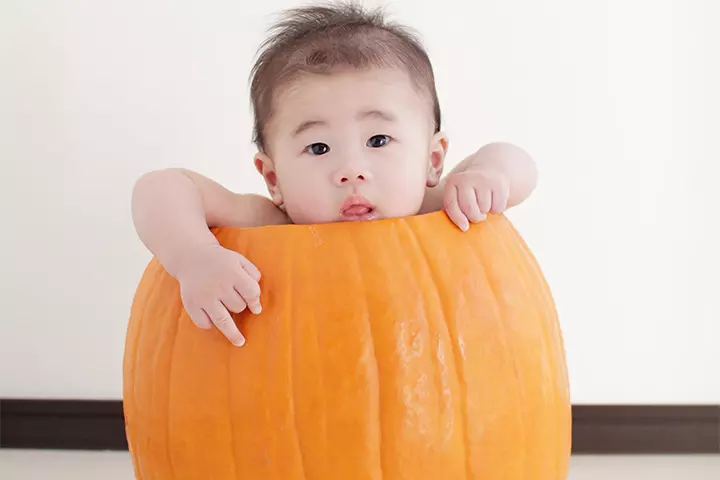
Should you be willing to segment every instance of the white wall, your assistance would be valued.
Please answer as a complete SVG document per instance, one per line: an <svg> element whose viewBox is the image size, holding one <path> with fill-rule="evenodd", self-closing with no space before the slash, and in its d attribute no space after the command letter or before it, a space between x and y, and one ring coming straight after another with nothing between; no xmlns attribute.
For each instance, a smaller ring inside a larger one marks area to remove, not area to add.
<svg viewBox="0 0 720 480"><path fill-rule="evenodd" d="M580 2L571 0L486 0L482 2L395 0L390 11L423 33L438 72L438 86L451 139L451 165L490 140L510 140L526 147L537 158L542 174L540 187L528 203L510 213L539 258L556 295L566 342L575 403L720 403L720 298L718 294L720 193L714 188L720 175L719 4L710 0ZM252 168L247 74L270 13L298 2L271 0L260 2L216 1L64 0L40 2L12 0L0 4L0 202L3 217L0 251L0 397L120 398L125 328L133 292L149 256L134 234L128 205L133 181L144 171L174 165L193 168L238 190L262 192L262 181Z"/></svg>

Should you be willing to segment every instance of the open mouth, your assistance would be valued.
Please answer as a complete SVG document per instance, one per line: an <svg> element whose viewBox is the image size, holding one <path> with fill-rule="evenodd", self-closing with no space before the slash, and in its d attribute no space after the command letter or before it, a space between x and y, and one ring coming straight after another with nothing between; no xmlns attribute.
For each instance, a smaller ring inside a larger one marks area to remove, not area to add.
<svg viewBox="0 0 720 480"><path fill-rule="evenodd" d="M357 205L346 208L342 211L343 215L348 216L361 216L366 215L373 212L374 209L372 207L364 205Z"/></svg>
<svg viewBox="0 0 720 480"><path fill-rule="evenodd" d="M351 195L346 199L341 208L341 213L343 217L350 219L367 219L372 218L375 211L375 206L372 204L365 198L359 195Z"/></svg>

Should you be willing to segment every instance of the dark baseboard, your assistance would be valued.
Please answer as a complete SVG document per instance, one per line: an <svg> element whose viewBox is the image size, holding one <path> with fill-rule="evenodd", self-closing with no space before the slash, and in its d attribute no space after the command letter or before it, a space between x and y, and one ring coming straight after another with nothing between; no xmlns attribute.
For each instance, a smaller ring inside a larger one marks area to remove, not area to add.
<svg viewBox="0 0 720 480"><path fill-rule="evenodd" d="M0 399L0 448L45 449L90 450L127 450L122 401L72 400Z"/></svg>
<svg viewBox="0 0 720 480"><path fill-rule="evenodd" d="M573 409L573 454L691 454L720 453L720 405L699 406L681 405L666 406L620 405L575 405ZM0 448L94 450L127 450L121 401L9 399L0 399Z"/></svg>
<svg viewBox="0 0 720 480"><path fill-rule="evenodd" d="M600 454L691 454L720 453L720 405L695 406L687 405L649 406L643 405L623 406L584 405L573 407L573 451L579 453Z"/></svg>

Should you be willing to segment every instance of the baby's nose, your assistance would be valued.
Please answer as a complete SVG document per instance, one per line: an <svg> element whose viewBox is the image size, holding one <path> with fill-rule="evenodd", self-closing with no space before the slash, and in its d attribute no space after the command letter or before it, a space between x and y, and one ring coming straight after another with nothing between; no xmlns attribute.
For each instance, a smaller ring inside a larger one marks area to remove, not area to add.
<svg viewBox="0 0 720 480"><path fill-rule="evenodd" d="M369 171L365 169L351 168L344 168L337 171L334 176L334 180L337 185L362 183L371 179L371 175Z"/></svg>

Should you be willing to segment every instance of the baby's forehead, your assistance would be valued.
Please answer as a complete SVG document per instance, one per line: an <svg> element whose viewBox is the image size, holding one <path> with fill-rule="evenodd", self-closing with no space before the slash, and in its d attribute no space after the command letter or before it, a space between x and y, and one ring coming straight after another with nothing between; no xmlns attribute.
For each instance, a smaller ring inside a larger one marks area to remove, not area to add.
<svg viewBox="0 0 720 480"><path fill-rule="evenodd" d="M395 68L376 68L358 69L346 67L347 68L337 68L327 73L305 72L300 72L288 78L286 82L277 88L278 93L311 92L362 88L366 90L374 90L380 92L391 90L414 90L416 84L405 71Z"/></svg>
<svg viewBox="0 0 720 480"><path fill-rule="evenodd" d="M429 103L427 96L422 93L408 75L395 69L378 69L358 70L348 69L327 74L303 73L292 79L276 91L273 108L276 115L280 117L293 117L311 112L350 112L360 114L371 112L393 112L396 117L405 113L414 114L420 109L425 111ZM383 115L369 115L381 119Z"/></svg>

